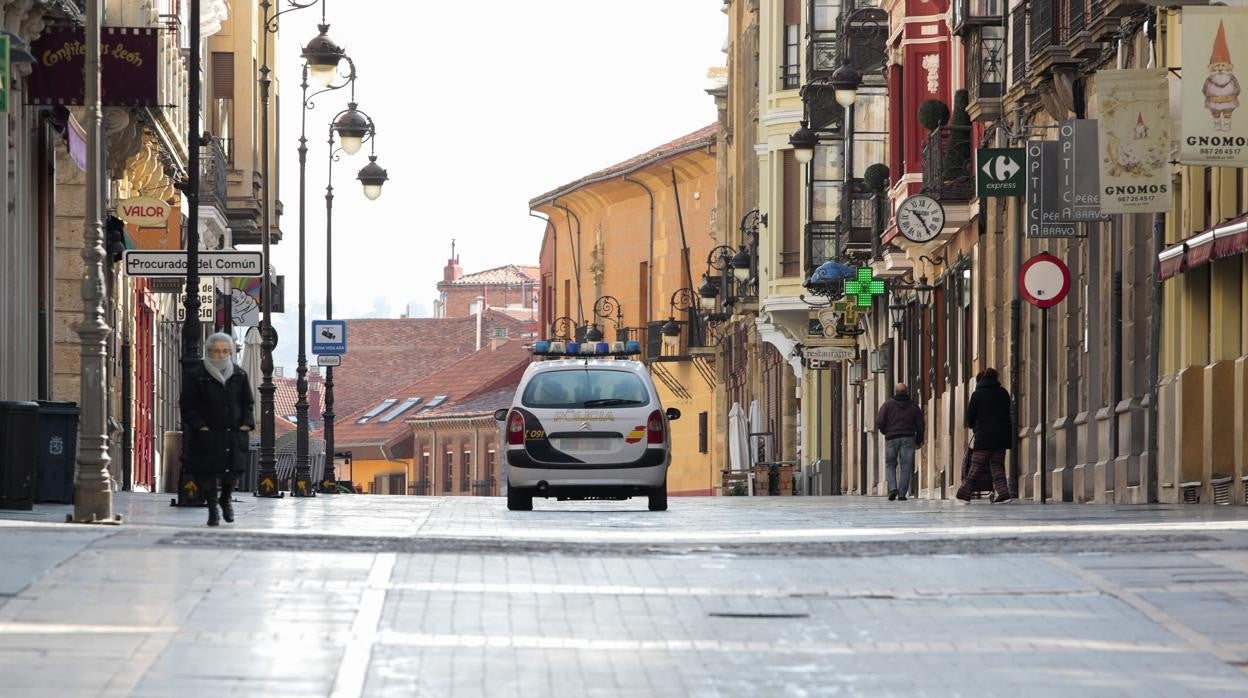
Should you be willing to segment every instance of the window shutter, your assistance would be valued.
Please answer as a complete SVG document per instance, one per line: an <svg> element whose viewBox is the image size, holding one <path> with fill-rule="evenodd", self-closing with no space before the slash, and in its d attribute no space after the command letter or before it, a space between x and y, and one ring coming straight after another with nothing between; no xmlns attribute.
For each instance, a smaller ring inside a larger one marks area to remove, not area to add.
<svg viewBox="0 0 1248 698"><path fill-rule="evenodd" d="M784 5L784 25L800 24L800 0L785 0Z"/></svg>
<svg viewBox="0 0 1248 698"><path fill-rule="evenodd" d="M211 62L212 98L217 99L225 98L234 99L234 54L230 52L213 52Z"/></svg>

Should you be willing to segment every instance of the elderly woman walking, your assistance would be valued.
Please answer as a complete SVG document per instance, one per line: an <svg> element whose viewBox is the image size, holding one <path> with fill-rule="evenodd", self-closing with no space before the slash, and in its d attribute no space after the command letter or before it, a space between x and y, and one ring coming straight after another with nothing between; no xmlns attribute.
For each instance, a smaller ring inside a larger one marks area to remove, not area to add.
<svg viewBox="0 0 1248 698"><path fill-rule="evenodd" d="M233 337L224 333L216 333L207 338L201 363L193 367L184 380L180 401L183 424L189 436L188 460L183 467L194 476L208 506L208 526L217 526L221 517L232 523L234 519L231 498L239 474L245 472L249 455L249 433L254 427L253 400L246 373L235 363ZM220 496L218 501L218 480L220 484Z"/></svg>

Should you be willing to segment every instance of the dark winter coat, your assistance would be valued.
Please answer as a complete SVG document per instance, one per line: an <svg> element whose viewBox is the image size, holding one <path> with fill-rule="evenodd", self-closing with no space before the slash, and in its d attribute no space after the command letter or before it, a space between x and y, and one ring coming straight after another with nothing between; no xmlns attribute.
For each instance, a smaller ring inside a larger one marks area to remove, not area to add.
<svg viewBox="0 0 1248 698"><path fill-rule="evenodd" d="M233 373L223 384L211 375L203 364L196 364L184 381L180 401L182 420L186 436L191 442L186 450L188 460L184 467L186 471L197 475L212 476L245 471L249 460L249 433L239 429L244 426L254 430L253 399L247 375L239 366L235 365Z"/></svg>
<svg viewBox="0 0 1248 698"><path fill-rule="evenodd" d="M922 411L918 404L912 401L908 393L900 393L885 402L881 407L877 415L876 426L877 431L885 436L885 440L902 437L914 437L917 445L923 443L924 437L924 424Z"/></svg>
<svg viewBox="0 0 1248 698"><path fill-rule="evenodd" d="M1008 450L1012 448L1015 436L1011 418L1011 396L996 378L980 378L965 411L965 427L974 431L973 447L977 450Z"/></svg>

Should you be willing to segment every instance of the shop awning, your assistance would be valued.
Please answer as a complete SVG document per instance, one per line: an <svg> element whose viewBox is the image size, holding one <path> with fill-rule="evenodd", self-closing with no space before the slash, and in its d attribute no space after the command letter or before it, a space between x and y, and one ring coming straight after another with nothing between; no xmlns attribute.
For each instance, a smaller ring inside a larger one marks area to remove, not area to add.
<svg viewBox="0 0 1248 698"><path fill-rule="evenodd" d="M1212 260L1242 254L1248 250L1248 213L1167 247L1158 254L1160 280L1165 280L1187 271L1208 263Z"/></svg>
<svg viewBox="0 0 1248 698"><path fill-rule="evenodd" d="M1167 248L1158 254L1159 264L1159 278L1163 281L1172 278L1186 270L1186 247L1184 243L1178 243L1178 244Z"/></svg>
<svg viewBox="0 0 1248 698"><path fill-rule="evenodd" d="M1248 251L1248 216L1242 216L1227 224L1221 226L1214 231L1215 235L1213 246L1213 259L1219 259Z"/></svg>

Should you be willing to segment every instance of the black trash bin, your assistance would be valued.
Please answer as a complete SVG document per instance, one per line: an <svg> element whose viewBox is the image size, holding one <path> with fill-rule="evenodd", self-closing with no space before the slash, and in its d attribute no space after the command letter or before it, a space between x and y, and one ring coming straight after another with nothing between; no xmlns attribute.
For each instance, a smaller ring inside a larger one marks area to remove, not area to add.
<svg viewBox="0 0 1248 698"><path fill-rule="evenodd" d="M33 508L35 490L36 444L39 405L34 402L0 401L0 509L12 509L29 510Z"/></svg>
<svg viewBox="0 0 1248 698"><path fill-rule="evenodd" d="M73 503L73 485L80 409L75 402L37 401L39 414L35 503Z"/></svg>

